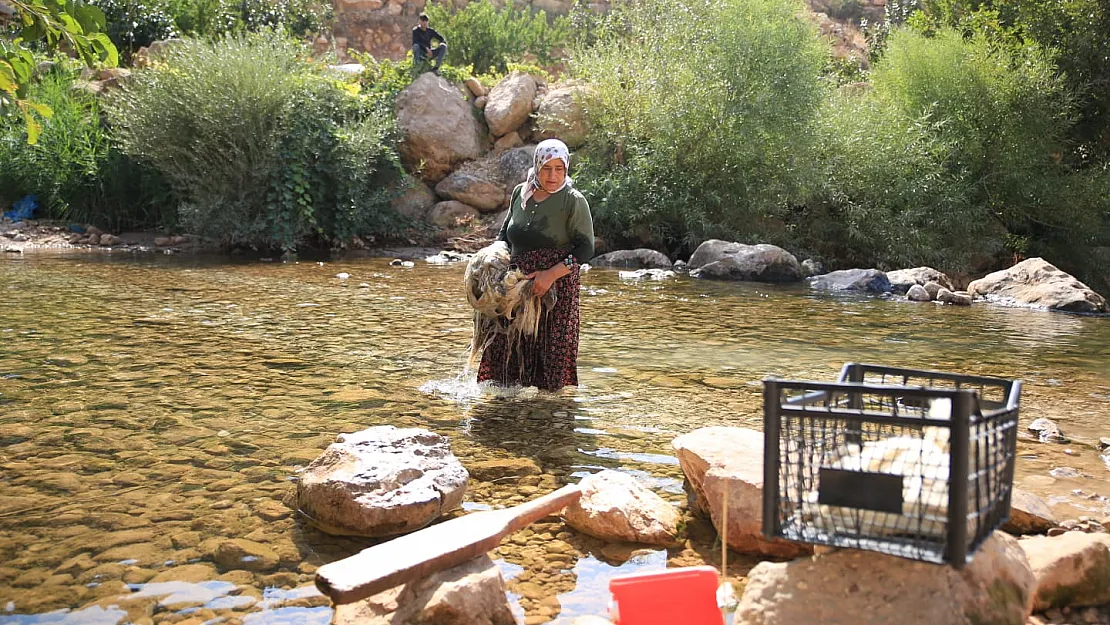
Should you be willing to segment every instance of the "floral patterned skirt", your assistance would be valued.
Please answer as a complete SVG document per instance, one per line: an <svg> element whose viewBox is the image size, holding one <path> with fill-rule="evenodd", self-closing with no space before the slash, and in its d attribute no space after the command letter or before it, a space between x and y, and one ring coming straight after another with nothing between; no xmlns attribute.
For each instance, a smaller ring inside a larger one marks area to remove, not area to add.
<svg viewBox="0 0 1110 625"><path fill-rule="evenodd" d="M498 334L483 353L478 373L478 381L493 381L503 385L534 386L543 390L554 391L566 386L577 386L577 360L579 336L579 274L576 266L570 273L556 281L551 288L556 291L557 301L554 307L543 312L537 337L521 337L517 348L509 350L505 334ZM511 259L525 274L546 269L562 261L568 255L564 249L544 248L523 253Z"/></svg>

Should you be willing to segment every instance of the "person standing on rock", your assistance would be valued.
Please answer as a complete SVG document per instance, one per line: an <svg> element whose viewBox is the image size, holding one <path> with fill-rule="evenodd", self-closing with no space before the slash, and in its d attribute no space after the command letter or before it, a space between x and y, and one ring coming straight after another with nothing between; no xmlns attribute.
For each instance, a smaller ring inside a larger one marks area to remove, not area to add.
<svg viewBox="0 0 1110 625"><path fill-rule="evenodd" d="M412 29L412 43L414 67L418 66L430 58L435 60L432 71L437 76L444 61L447 49L446 39L434 29L430 27L430 21L427 14L421 13L419 17L419 24ZM441 43L433 50L432 46L433 38Z"/></svg>
<svg viewBox="0 0 1110 625"><path fill-rule="evenodd" d="M522 336L517 347L509 350L505 334L499 334L483 352L477 381L492 381L505 385L534 386L542 390L555 391L565 386L577 386L577 360L579 336L579 266L594 257L593 221L587 199L574 188L568 175L570 154L566 145L558 139L548 139L538 144L525 182L517 186L512 193L509 212L496 239L509 244L513 263L533 281L533 295L540 297L553 288L558 299L553 307L544 310L536 337Z"/></svg>

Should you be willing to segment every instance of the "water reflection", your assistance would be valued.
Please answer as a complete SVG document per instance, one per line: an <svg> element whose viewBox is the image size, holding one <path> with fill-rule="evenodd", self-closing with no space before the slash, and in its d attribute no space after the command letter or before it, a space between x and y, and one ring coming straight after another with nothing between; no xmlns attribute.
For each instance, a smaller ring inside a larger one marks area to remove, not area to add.
<svg viewBox="0 0 1110 625"><path fill-rule="evenodd" d="M115 623L131 611L167 602L154 619L230 615L244 622L326 622L331 612L321 597L285 595L310 586L316 567L360 550L374 541L331 537L314 530L284 504L300 470L341 433L381 424L426 427L448 436L463 463L529 461L527 472L471 483L466 510L511 506L606 467L629 472L673 503L685 500L670 441L679 434L704 425L762 426L760 380L768 375L832 380L847 360L1024 379L1022 425L1041 415L1055 419L1072 442L1066 447L1020 440L1017 485L1051 498L1059 515L1110 514L1107 464L1096 449L1110 402L1110 320L983 306L964 308L812 294L803 287L729 284L675 278L662 281L620 281L616 272L592 271L583 279L580 389L552 395L529 390L496 393L460 376L472 317L460 293L461 266L392 267L378 260L291 264L168 256L30 256L0 261L0 518L0 619L5 623ZM552 619L605 611L601 562L591 555L595 546L551 520L508 542L498 564L521 567L510 585L522 615ZM214 558L228 539L265 546L244 560ZM694 544L694 552L710 554L711 535ZM649 566L634 559L619 570Z"/></svg>

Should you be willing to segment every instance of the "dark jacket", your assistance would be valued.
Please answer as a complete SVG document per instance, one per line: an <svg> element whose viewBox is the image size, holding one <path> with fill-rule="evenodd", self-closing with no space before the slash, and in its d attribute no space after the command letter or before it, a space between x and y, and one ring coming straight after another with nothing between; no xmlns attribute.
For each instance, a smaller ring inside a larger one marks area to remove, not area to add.
<svg viewBox="0 0 1110 625"><path fill-rule="evenodd" d="M418 26L414 26L412 33L412 41L414 46L418 44L423 48L431 48L431 41L434 39L446 44L445 38L434 29L430 27L426 29L422 29Z"/></svg>

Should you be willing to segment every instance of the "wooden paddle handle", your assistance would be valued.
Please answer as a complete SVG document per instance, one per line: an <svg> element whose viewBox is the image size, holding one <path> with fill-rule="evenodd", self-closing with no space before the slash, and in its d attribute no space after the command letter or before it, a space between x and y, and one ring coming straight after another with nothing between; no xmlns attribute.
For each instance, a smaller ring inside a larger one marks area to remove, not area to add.
<svg viewBox="0 0 1110 625"><path fill-rule="evenodd" d="M562 509L568 505L578 500L581 495L581 491L578 485L567 485L559 489L536 499L509 509L513 511L514 515L506 524L506 534L516 532L537 520Z"/></svg>

